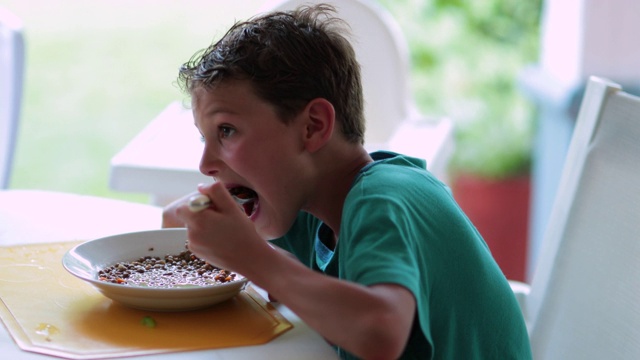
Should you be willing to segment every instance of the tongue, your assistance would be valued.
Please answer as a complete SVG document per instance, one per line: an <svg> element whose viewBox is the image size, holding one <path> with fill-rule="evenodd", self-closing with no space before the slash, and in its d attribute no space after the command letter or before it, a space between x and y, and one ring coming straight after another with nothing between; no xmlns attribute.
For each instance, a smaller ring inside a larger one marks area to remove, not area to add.
<svg viewBox="0 0 640 360"><path fill-rule="evenodd" d="M228 190L232 196L236 201L243 209L246 215L249 216L252 214L255 206L255 202L257 199L257 193L249 188L243 187L238 187Z"/></svg>
<svg viewBox="0 0 640 360"><path fill-rule="evenodd" d="M254 207L254 203L252 202L248 202L246 203L241 205L246 215L249 216L251 215Z"/></svg>

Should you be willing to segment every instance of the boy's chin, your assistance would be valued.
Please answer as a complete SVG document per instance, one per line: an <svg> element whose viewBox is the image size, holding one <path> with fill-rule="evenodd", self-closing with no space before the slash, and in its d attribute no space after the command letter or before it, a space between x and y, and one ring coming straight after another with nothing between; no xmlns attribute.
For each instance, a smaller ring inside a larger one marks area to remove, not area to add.
<svg viewBox="0 0 640 360"><path fill-rule="evenodd" d="M269 241L277 239L283 236L284 236L284 234L280 234L280 235L272 233L265 233L258 231L258 235L263 239L267 241Z"/></svg>
<svg viewBox="0 0 640 360"><path fill-rule="evenodd" d="M256 231L259 236L265 240L273 240L285 236L293 226L297 218L297 213L290 214L287 216L280 212L275 213L268 211L263 211L267 208L258 209L258 210L254 218L252 215L252 219Z"/></svg>
<svg viewBox="0 0 640 360"><path fill-rule="evenodd" d="M283 236L287 233L288 229L281 230L277 230L272 228L264 228L256 227L256 231L261 238L268 241L273 240L279 238Z"/></svg>

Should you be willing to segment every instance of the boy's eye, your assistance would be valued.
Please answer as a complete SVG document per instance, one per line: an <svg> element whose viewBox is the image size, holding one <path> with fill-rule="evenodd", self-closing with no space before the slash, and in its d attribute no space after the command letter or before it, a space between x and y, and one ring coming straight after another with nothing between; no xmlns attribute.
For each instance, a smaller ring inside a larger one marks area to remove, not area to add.
<svg viewBox="0 0 640 360"><path fill-rule="evenodd" d="M222 139L227 138L234 134L236 130L228 126L220 126L219 129L219 137Z"/></svg>

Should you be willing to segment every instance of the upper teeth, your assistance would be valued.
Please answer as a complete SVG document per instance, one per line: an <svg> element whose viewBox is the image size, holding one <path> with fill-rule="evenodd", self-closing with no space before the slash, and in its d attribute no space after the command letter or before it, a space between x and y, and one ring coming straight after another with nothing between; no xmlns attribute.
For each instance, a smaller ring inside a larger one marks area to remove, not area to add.
<svg viewBox="0 0 640 360"><path fill-rule="evenodd" d="M236 202L237 203L241 205L249 202L254 201L254 198L248 198L244 199L239 197L235 195L232 195L233 198Z"/></svg>

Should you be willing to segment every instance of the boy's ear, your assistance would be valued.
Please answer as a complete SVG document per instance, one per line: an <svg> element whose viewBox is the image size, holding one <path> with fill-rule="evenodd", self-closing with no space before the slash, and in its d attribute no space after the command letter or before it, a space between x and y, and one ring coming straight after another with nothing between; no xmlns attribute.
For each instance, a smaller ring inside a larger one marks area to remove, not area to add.
<svg viewBox="0 0 640 360"><path fill-rule="evenodd" d="M331 139L335 125L335 111L333 105L327 100L323 98L317 98L310 101L305 108L306 115L307 114L304 132L304 138L305 148L311 152L315 152L321 148Z"/></svg>

